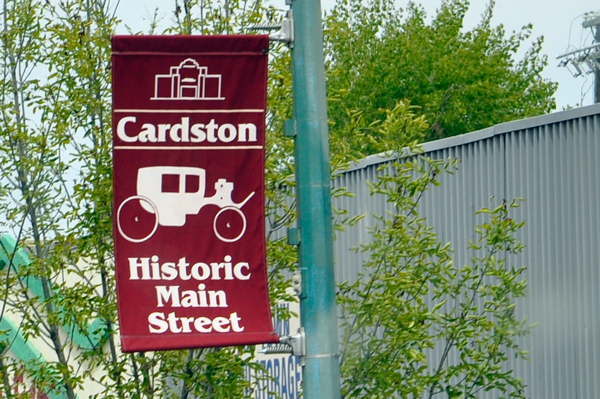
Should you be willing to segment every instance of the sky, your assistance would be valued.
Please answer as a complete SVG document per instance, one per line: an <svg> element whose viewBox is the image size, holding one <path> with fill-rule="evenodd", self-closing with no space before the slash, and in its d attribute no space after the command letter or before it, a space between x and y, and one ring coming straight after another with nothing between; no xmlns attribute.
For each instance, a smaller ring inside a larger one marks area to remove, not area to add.
<svg viewBox="0 0 600 399"><path fill-rule="evenodd" d="M545 41L541 51L548 56L548 65L542 74L544 78L557 82L559 86L555 96L558 111L566 108L593 104L593 75L585 75L575 78L566 68L558 66L559 62L556 57L578 48L591 45L593 41L593 32L588 28L583 28L584 14L591 12L600 13L600 4L595 0L497 0L492 23L496 25L503 24L507 33L518 31L530 22L533 26L532 38L543 36ZM128 33L125 25L135 32L148 31L149 21L158 7L158 16L163 19L161 25L168 26L176 0L120 0L117 15L123 21L117 33ZM465 29L471 29L480 21L481 15L488 4L488 0L471 0L471 6L465 18ZM434 15L442 0L415 0L423 6L429 16ZM330 10L335 4L335 0L321 0L323 9ZM281 9L286 9L285 0L271 0L273 5ZM400 8L406 5L407 0L398 0L397 4ZM522 49L530 48L530 44L525 44Z"/></svg>

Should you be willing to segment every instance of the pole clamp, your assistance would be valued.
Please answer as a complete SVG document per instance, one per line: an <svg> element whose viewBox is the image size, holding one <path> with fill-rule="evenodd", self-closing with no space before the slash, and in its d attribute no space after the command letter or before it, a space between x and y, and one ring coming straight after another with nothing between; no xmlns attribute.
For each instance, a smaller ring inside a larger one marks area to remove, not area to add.
<svg viewBox="0 0 600 399"><path fill-rule="evenodd" d="M267 354L274 354L289 353L295 356L300 356L300 364L304 366L306 354L305 336L304 329L301 327L298 331L298 333L293 335L288 335L280 337L280 345L276 345L272 348L267 347L260 352Z"/></svg>
<svg viewBox="0 0 600 399"><path fill-rule="evenodd" d="M286 12L286 16L282 20L280 30L276 32L269 35L269 40L273 41L285 43L291 48L293 48L294 40L294 30L293 13L291 9Z"/></svg>
<svg viewBox="0 0 600 399"><path fill-rule="evenodd" d="M291 350L292 355L296 356L300 356L302 357L306 356L305 337L304 329L300 328L297 334L280 337L280 342L289 346Z"/></svg>

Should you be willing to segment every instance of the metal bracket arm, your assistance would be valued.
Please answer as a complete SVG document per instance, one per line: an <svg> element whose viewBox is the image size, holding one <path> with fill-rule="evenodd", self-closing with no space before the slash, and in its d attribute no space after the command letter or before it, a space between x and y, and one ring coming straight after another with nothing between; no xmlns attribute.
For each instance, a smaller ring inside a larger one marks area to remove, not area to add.
<svg viewBox="0 0 600 399"><path fill-rule="evenodd" d="M280 337L280 343L286 347L283 348L276 345L275 348L265 348L260 352L267 354L290 353L295 356L299 356L303 359L306 355L305 334L302 327L297 334L292 335L288 335Z"/></svg>
<svg viewBox="0 0 600 399"><path fill-rule="evenodd" d="M280 338L280 342L287 345L291 347L291 351L292 355L304 357L306 355L305 344L305 335L303 329L301 329L297 334L284 336Z"/></svg>
<svg viewBox="0 0 600 399"><path fill-rule="evenodd" d="M269 39L272 41L282 42L287 44L291 47L293 47L294 39L294 34L293 17L292 10L288 10L285 16L282 21L280 30L274 33L269 35Z"/></svg>

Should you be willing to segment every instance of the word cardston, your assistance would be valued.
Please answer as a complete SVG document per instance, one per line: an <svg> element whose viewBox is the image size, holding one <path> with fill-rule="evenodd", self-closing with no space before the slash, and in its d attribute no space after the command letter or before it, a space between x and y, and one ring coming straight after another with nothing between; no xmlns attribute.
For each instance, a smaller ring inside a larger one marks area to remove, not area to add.
<svg viewBox="0 0 600 399"><path fill-rule="evenodd" d="M267 283L264 203L265 126L268 36L116 36L112 38L114 203L113 212L118 308L123 352L196 348L278 342L271 320Z"/></svg>

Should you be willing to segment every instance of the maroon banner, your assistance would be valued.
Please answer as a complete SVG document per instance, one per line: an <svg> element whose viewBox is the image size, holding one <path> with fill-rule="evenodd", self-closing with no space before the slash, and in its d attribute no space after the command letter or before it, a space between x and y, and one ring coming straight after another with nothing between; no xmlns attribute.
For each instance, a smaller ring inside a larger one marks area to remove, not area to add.
<svg viewBox="0 0 600 399"><path fill-rule="evenodd" d="M114 202L113 212L118 308L123 352L193 348L278 342L279 338L273 332L267 287L264 206L265 122L268 36L115 36L112 41Z"/></svg>

